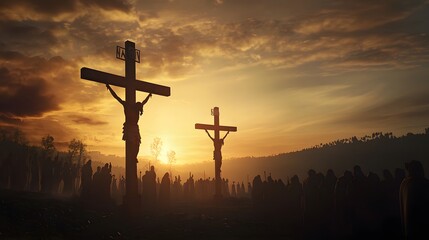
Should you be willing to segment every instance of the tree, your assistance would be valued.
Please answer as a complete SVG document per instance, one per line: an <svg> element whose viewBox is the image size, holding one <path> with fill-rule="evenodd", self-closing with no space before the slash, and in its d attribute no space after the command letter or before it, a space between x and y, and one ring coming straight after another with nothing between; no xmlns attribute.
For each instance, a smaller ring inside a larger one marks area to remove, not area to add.
<svg viewBox="0 0 429 240"><path fill-rule="evenodd" d="M170 166L176 162L176 152L172 150L170 150L167 154L168 160L168 164L169 162Z"/></svg>
<svg viewBox="0 0 429 240"><path fill-rule="evenodd" d="M44 137L43 136L41 140L41 144L43 148L43 149L49 152L52 152L56 150L56 149L54 145L54 137L48 134L48 135Z"/></svg>
<svg viewBox="0 0 429 240"><path fill-rule="evenodd" d="M170 171L171 181L172 179L172 166L176 161L176 152L172 150L171 150L167 152L168 162L170 166Z"/></svg>
<svg viewBox="0 0 429 240"><path fill-rule="evenodd" d="M17 128L9 128L1 127L0 130L0 141L4 141L11 142L21 145L27 145L28 143L28 141L25 134L19 129Z"/></svg>
<svg viewBox="0 0 429 240"><path fill-rule="evenodd" d="M151 145L151 152L154 157L156 162L158 161L158 158L161 152L162 148L162 141L159 137L155 137Z"/></svg>
<svg viewBox="0 0 429 240"><path fill-rule="evenodd" d="M85 161L86 159L86 149L87 145L83 143L83 141L75 139L74 139L70 141L68 148L69 148L68 152L70 157L70 161L77 159L78 166L81 166L82 160Z"/></svg>

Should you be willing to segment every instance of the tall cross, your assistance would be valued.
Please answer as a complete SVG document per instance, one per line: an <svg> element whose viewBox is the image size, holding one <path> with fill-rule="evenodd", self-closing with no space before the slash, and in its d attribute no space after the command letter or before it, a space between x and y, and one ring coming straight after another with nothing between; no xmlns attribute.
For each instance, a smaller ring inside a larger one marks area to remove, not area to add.
<svg viewBox="0 0 429 240"><path fill-rule="evenodd" d="M81 78L84 79L97 82L121 87L125 88L125 105L124 103L125 112L131 111L131 107L136 104L136 90L164 96L170 96L170 87L155 84L139 80L136 80L135 62L140 62L140 51L135 48L135 43L130 41L125 41L125 48L117 46L116 53L117 58L125 61L125 77L120 76L88 68L81 68ZM124 204L129 211L136 211L140 206L140 197L138 193L137 168L136 156L132 156L132 153L138 152L138 148L127 139L125 139L126 173L126 192L124 198ZM131 128L127 129L124 129L124 134L130 134ZM125 122L127 123L130 117L125 114Z"/></svg>
<svg viewBox="0 0 429 240"><path fill-rule="evenodd" d="M219 126L219 115L220 115L218 106L211 110L214 117L214 125L202 124L198 124L200 123L195 124L195 129L200 129L205 130L208 135L212 140L214 145L213 159L215 160L215 198L220 199L222 196L222 187L221 172L222 158L221 149L224 143L224 140L230 132L236 132L238 127L230 126ZM222 138L220 138L220 131L227 131L226 135ZM208 130L214 130L214 138L209 134Z"/></svg>

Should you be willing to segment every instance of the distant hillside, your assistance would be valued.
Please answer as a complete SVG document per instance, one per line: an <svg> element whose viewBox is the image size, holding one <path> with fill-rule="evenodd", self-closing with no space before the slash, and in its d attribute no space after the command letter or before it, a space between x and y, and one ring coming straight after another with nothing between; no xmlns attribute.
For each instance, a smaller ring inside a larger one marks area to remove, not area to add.
<svg viewBox="0 0 429 240"><path fill-rule="evenodd" d="M421 161L425 168L426 175L429 176L429 129L425 129L425 133L417 134L409 133L406 135L397 137L390 133L374 133L369 136L365 136L360 138L354 137L334 141L330 143L320 145L294 152L278 154L279 155L260 157L248 157L229 159L223 160L222 171L222 176L231 180L229 181L247 181L247 175L252 182L253 176L260 174L263 178L265 170L267 176L271 173L273 177L278 178L286 179L296 174L302 179L310 168L325 173L331 167L337 175L342 175L345 170L350 170L356 165L360 165L366 174L370 171L377 173L381 177L382 170L388 169L394 172L394 168L404 168L404 163L412 159ZM201 177L205 171L206 176L213 177L214 167L214 162L204 162L202 163L177 166L176 170L183 173L192 171L196 177Z"/></svg>
<svg viewBox="0 0 429 240"><path fill-rule="evenodd" d="M425 168L425 172L428 177L429 173L429 129L425 129L425 133L419 134L408 133L407 135L397 137L392 135L392 133L375 133L370 136L365 136L361 138L354 137L335 141L299 151L288 153L284 153L273 156L261 157L248 157L226 160L223 165L223 173L225 176L235 174L237 180L245 180L247 175L252 176L260 173L263 178L263 172L271 173L273 177L286 179L296 173L301 177L306 176L306 172L311 168L325 173L327 169L332 168L338 176L340 175L347 169L351 170L354 165L360 165L365 172L372 171L380 175L383 169L388 169L392 171L396 168L404 168L404 162L411 160L418 160L422 162Z"/></svg>

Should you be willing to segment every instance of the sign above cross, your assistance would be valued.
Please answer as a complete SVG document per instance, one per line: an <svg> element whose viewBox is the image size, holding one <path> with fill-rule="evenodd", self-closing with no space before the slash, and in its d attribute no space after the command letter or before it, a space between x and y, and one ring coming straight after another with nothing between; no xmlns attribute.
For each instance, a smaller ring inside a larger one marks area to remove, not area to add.
<svg viewBox="0 0 429 240"><path fill-rule="evenodd" d="M212 110L212 114L214 117L214 125L202 124L199 123L195 124L195 129L205 130L206 132L213 142L214 146L213 158L215 161L215 198L220 199L222 196L222 187L221 172L222 158L221 149L224 144L224 140L230 132L236 132L238 127L232 126L223 126L219 125L219 119L220 113L218 107L214 107ZM220 138L220 131L227 131L226 135L222 138ZM210 134L207 130L214 130L214 139Z"/></svg>
<svg viewBox="0 0 429 240"><path fill-rule="evenodd" d="M170 87L164 86L143 81L136 79L135 63L140 61L140 51L135 48L135 43L127 40L124 48L118 46L116 50L116 57L125 61L125 75L124 77L84 67L81 70L81 78L92 81L106 84L114 97L123 105L125 114L124 133L124 137L126 148L125 152L126 160L126 193L124 197L124 203L129 211L136 211L140 206L140 197L138 193L137 168L137 158L140 142L140 136L137 123L139 114L135 114L137 104L136 101L136 90L153 94L170 97ZM119 98L110 87L109 85L125 88L125 101ZM140 105L142 110L150 95Z"/></svg>

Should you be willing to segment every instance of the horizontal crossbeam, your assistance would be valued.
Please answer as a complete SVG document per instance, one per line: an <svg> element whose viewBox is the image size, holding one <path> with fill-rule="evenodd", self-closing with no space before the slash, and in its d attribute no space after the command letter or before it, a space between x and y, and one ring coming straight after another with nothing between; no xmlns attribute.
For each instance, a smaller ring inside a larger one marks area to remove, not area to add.
<svg viewBox="0 0 429 240"><path fill-rule="evenodd" d="M231 126L217 126L205 124L196 123L195 125L195 129L212 130L227 131L231 132L235 132L237 131L237 127Z"/></svg>
<svg viewBox="0 0 429 240"><path fill-rule="evenodd" d="M168 87L161 85L151 83L139 80L132 81L131 83L125 80L125 77L120 76L84 67L85 68L81 68L81 78L92 81L121 87L126 88L130 86L135 88L137 90L154 94L164 96L170 96L170 87Z"/></svg>

